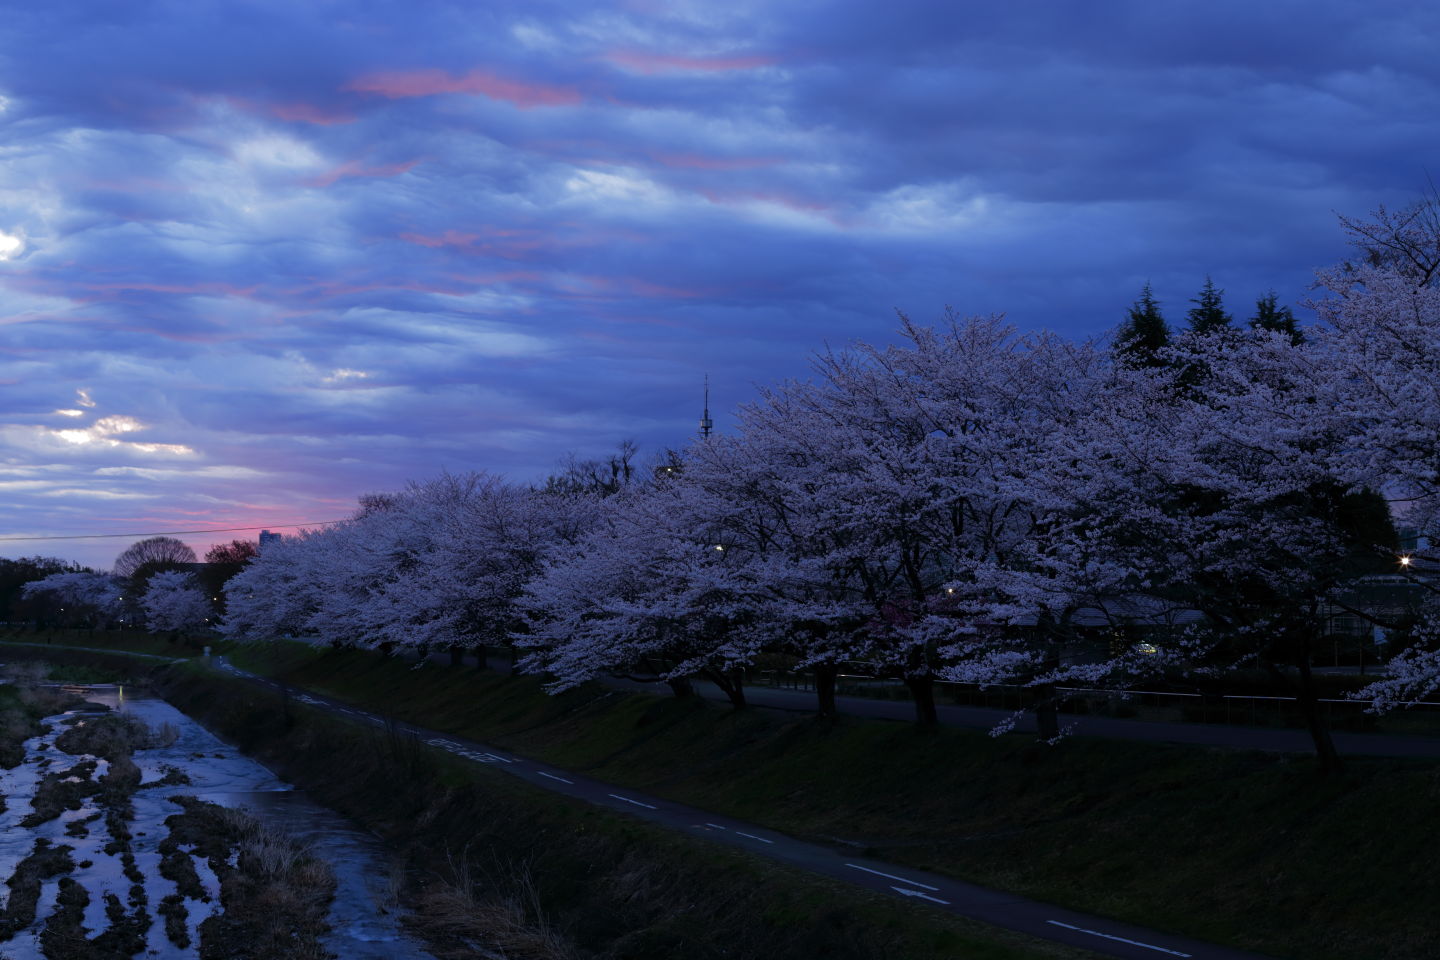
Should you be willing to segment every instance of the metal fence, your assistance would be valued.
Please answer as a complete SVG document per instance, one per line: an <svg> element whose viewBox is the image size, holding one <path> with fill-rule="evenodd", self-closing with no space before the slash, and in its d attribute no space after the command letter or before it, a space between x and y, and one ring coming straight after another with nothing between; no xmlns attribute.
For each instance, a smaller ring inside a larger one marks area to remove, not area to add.
<svg viewBox="0 0 1440 960"><path fill-rule="evenodd" d="M1141 690L1120 691L1091 688L1059 687L1061 714L1105 716L1125 719L1279 727L1303 727L1305 722L1296 697L1257 695L1223 695ZM1440 734L1440 702L1422 701L1409 704L1408 709L1381 716L1369 712L1372 701L1321 697L1318 702L1328 725L1335 729L1364 731L1403 728L1419 732L1431 727ZM982 685L936 681L937 703L1015 711L1025 709L1033 700L1033 691L1018 685ZM837 694L879 699L910 700L910 693L901 680L857 674L841 674L837 682ZM751 683L787 689L814 691L813 675L792 671L764 671L751 676Z"/></svg>

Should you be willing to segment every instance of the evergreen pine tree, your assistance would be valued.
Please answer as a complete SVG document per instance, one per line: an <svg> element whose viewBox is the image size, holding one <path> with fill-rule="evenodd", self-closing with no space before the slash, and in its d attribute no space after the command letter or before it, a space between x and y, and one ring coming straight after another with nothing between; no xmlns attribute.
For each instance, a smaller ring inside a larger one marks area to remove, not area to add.
<svg viewBox="0 0 1440 960"><path fill-rule="evenodd" d="M1137 366L1162 366L1167 362L1160 357L1160 351L1169 344L1170 331L1160 311L1158 303L1153 296L1151 285L1147 281L1139 298L1130 308L1127 319L1120 327L1115 336L1116 353L1124 362Z"/></svg>
<svg viewBox="0 0 1440 960"><path fill-rule="evenodd" d="M1222 301L1223 290L1217 289L1208 275L1204 286L1197 297L1190 302L1196 305L1188 311L1187 318L1192 332L1203 334L1212 333L1230 326L1232 318L1224 311Z"/></svg>
<svg viewBox="0 0 1440 960"><path fill-rule="evenodd" d="M1250 326L1255 329L1280 333L1288 336L1293 344L1299 344L1303 339L1303 334L1298 328L1296 319L1289 307L1278 305L1276 293L1272 290L1256 301L1256 315L1250 321Z"/></svg>

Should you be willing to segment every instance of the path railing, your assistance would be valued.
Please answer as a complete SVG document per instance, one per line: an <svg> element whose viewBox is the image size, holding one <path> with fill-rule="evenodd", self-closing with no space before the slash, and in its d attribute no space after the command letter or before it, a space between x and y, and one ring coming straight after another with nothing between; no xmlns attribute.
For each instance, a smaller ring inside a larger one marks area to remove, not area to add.
<svg viewBox="0 0 1440 960"><path fill-rule="evenodd" d="M1155 721L1224 724L1266 727L1302 727L1306 724L1296 697L1243 694L1208 694L1143 690L1118 691L1094 688L1060 687L1060 713ZM1343 730L1440 734L1440 701L1420 701L1380 717L1368 711L1372 701L1322 697L1317 703L1331 728ZM937 703L1008 710L1022 710L1032 701L1033 693L1020 685L986 685L936 681ZM877 699L910 700L909 691L899 679L842 673L837 682L837 694ZM784 689L814 691L814 676L802 671L769 670L752 673L750 683Z"/></svg>

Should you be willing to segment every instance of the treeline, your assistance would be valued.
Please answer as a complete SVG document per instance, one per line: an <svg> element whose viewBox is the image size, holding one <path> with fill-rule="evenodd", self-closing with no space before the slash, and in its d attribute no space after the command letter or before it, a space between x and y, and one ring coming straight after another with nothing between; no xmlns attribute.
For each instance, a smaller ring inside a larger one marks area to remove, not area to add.
<svg viewBox="0 0 1440 960"><path fill-rule="evenodd" d="M1158 311L1148 291L1112 341L1077 343L1052 335L1021 335L998 319L949 316L935 329L904 321L900 346L866 346L818 355L814 380L773 386L740 412L738 432L701 441L650 470L634 471L630 457L580 482L523 487L484 474L440 477L368 504L351 522L286 538L229 583L227 632L242 639L292 635L330 644L447 646L458 653L490 643L513 643L523 669L548 675L557 690L609 673L664 680L682 694L693 677L708 677L742 705L744 670L765 655L782 656L818 677L820 711L834 711L834 680L842 664L860 659L909 686L922 724L935 722L933 684L940 679L1027 685L1046 736L1056 736L1055 686L1065 683L1124 685L1157 672L1204 674L1254 661L1295 682L1321 757L1333 765L1335 750L1316 710L1310 658L1336 605L1393 631L1407 649L1378 695L1391 702L1433 687L1440 670L1428 600L1402 613L1366 605L1357 585L1403 572L1385 499L1405 502L1408 523L1428 531L1440 496L1440 305L1432 278L1440 261L1440 236L1411 211L1379 211L1372 220L1343 222L1362 256L1319 274L1318 324L1302 333L1270 296L1247 328L1229 322L1208 282L1185 331L1151 337Z"/></svg>
<svg viewBox="0 0 1440 960"><path fill-rule="evenodd" d="M254 541L236 540L210 548L202 565L191 547L172 537L158 536L140 540L124 550L117 558L111 572L105 573L59 561L40 559L14 562L12 580L0 582L12 586L18 617L42 628L48 626L99 628L126 626L173 632L198 631L218 624L222 610L221 597L225 583L258 553Z"/></svg>

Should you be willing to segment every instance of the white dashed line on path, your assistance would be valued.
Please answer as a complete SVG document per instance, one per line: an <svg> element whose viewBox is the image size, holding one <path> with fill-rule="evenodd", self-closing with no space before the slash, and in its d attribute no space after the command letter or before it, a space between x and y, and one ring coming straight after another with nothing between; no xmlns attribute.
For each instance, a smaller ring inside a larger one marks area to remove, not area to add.
<svg viewBox="0 0 1440 960"><path fill-rule="evenodd" d="M915 886L934 891L939 891L938 887L922 883L906 878L886 873L862 866L846 862L845 866L889 879L895 880Z"/></svg>
<svg viewBox="0 0 1440 960"><path fill-rule="evenodd" d="M1192 957L1193 955L1150 944L1092 930L1053 920L1046 920L1047 923L1075 931L1152 950L1174 956L1184 958Z"/></svg>
<svg viewBox="0 0 1440 960"><path fill-rule="evenodd" d="M653 810L658 809L657 807L652 805L611 793L609 796L616 799L638 806Z"/></svg>
<svg viewBox="0 0 1440 960"><path fill-rule="evenodd" d="M535 771L541 776L564 783L573 785L573 781L541 771Z"/></svg>
<svg viewBox="0 0 1440 960"><path fill-rule="evenodd" d="M738 831L734 831L737 835L768 844L773 844L775 841L761 837L742 832L737 830Z"/></svg>

